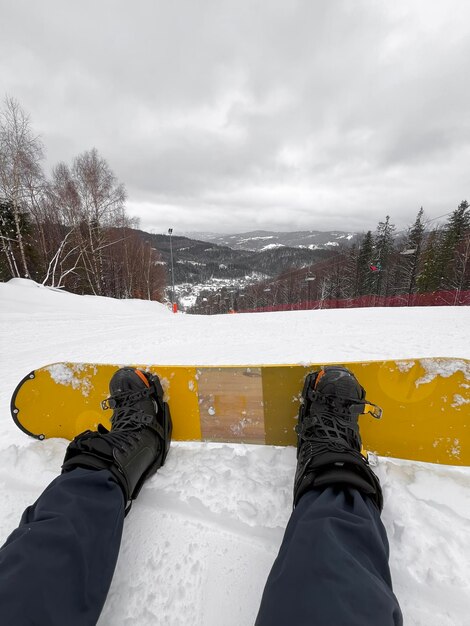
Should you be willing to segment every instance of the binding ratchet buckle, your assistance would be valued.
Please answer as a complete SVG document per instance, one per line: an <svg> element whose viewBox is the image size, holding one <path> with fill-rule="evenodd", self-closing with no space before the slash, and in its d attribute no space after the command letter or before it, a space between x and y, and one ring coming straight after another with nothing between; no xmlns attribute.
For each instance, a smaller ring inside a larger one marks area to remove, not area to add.
<svg viewBox="0 0 470 626"><path fill-rule="evenodd" d="M375 404L369 402L365 402L364 407L363 414L368 414L372 415L375 419L380 419L382 416L383 411L382 408Z"/></svg>

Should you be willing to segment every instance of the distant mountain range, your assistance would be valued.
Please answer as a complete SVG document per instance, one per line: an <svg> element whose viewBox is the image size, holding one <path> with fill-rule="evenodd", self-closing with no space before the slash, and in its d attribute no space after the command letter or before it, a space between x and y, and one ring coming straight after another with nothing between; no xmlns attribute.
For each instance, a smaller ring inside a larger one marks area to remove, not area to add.
<svg viewBox="0 0 470 626"><path fill-rule="evenodd" d="M349 246L361 237L358 233L331 231L327 232L313 231L281 232L253 231L248 233L234 234L226 234L199 232L172 235L171 241L173 258L175 290L181 306L188 308L194 304L198 296L219 291L224 287L231 290L243 288L250 284L268 279L272 279L289 270L308 267L316 263L336 256L343 246ZM168 285L171 286L171 269L170 236L162 234L152 234L142 231L137 231L141 238L159 251L162 263L166 266Z"/></svg>
<svg viewBox="0 0 470 626"><path fill-rule="evenodd" d="M204 283L213 279L244 279L248 276L275 277L282 272L295 268L304 267L334 255L337 251L337 246L329 245L302 245L292 246L282 243L277 239L256 239L256 237L269 235L254 235L251 239L253 247L236 246L236 239L230 239L231 245L173 234L172 241L175 283ZM170 268L170 239L169 235L152 234L137 230L138 234L161 254L162 261ZM242 245L244 236L240 235L238 241ZM224 236L216 235L219 239Z"/></svg>
<svg viewBox="0 0 470 626"><path fill-rule="evenodd" d="M235 250L264 251L282 247L302 248L313 250L333 250L341 245L350 245L356 242L361 235L360 233L339 231L303 231L285 232L260 230L237 234L224 234L209 232L189 232L181 234L187 237L216 244L222 246L227 246Z"/></svg>

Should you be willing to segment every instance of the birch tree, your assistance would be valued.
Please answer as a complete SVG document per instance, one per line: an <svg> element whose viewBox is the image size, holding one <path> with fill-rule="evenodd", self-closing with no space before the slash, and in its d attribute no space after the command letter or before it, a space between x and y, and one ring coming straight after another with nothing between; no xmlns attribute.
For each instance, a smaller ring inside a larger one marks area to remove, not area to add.
<svg viewBox="0 0 470 626"><path fill-rule="evenodd" d="M21 215L27 213L31 205L31 194L34 187L34 181L42 178L41 162L43 158L43 146L39 138L33 134L29 118L15 99L6 96L3 109L0 113L0 197L11 205L15 231L15 237L19 252L19 263L21 275L26 278L30 277L30 271L28 265L25 239L22 227Z"/></svg>
<svg viewBox="0 0 470 626"><path fill-rule="evenodd" d="M99 155L95 148L78 156L74 161L71 174L79 202L79 212L83 236L87 245L83 247L83 255L91 288L96 295L104 295L106 278L104 263L104 251L107 246L111 245L107 236L107 229L114 226L126 226L124 207L126 196L124 185L120 184L104 158Z"/></svg>

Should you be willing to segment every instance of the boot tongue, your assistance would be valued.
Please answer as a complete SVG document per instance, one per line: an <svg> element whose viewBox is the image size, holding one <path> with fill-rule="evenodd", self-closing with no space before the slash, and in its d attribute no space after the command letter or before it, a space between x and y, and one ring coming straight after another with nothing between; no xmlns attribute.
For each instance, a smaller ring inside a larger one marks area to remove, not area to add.
<svg viewBox="0 0 470 626"><path fill-rule="evenodd" d="M112 457L112 453L113 447L111 443L102 437L96 437L91 441L89 442L85 439L82 443L82 447L84 450L96 453L96 452L104 456Z"/></svg>

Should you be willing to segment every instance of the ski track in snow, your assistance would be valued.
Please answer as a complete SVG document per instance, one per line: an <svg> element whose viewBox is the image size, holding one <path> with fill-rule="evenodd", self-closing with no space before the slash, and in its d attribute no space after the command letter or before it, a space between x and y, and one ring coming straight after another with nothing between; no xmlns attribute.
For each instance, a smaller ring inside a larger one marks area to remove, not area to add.
<svg viewBox="0 0 470 626"><path fill-rule="evenodd" d="M440 356L468 358L469 308L363 309L202 317L173 315L157 303L76 296L39 287L29 281L16 280L0 286L0 377L0 481L3 496L0 511L0 542L14 529L24 508L35 500L43 488L59 473L67 442L59 439L40 442L29 439L14 426L9 413L9 398L18 381L36 366L67 360L123 363L228 364L357 360L376 358L397 358L405 363L407 359ZM99 622L100 626L145 625L223 626L253 624L265 581L278 550L292 506L292 485L296 462L294 448L216 444L177 443L172 446L166 465L146 484L125 523L122 547L109 597ZM467 626L470 601L470 469L440 466L381 458L376 470L383 484L385 503L383 519L389 537L392 578L408 626Z"/></svg>

